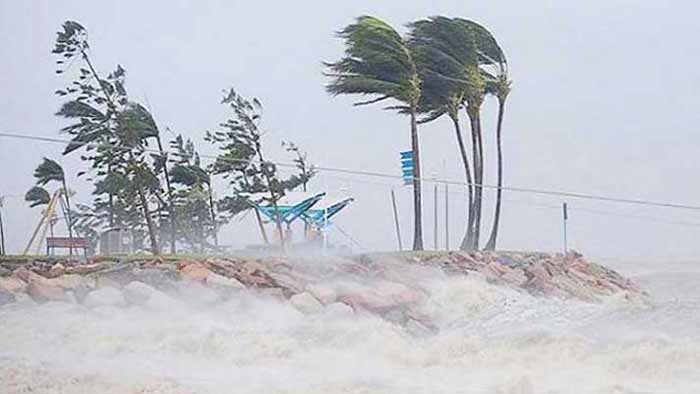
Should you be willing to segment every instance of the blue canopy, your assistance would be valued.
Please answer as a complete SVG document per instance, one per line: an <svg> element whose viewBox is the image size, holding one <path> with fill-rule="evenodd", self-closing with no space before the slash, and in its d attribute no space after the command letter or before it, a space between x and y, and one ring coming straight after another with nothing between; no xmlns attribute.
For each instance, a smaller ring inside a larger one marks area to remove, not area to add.
<svg viewBox="0 0 700 394"><path fill-rule="evenodd" d="M313 224L320 228L325 227L330 224L330 219L351 203L355 199L351 198L346 198L344 199L324 208L319 208L309 209L303 213L302 212L301 218L304 222Z"/></svg>
<svg viewBox="0 0 700 394"><path fill-rule="evenodd" d="M270 220L275 221L276 219L276 215L278 212L280 221L289 225L295 220L301 216L322 199L327 193L322 192L307 198L296 204L282 204L278 203L276 208L274 205L268 206L261 206L251 201L250 203Z"/></svg>

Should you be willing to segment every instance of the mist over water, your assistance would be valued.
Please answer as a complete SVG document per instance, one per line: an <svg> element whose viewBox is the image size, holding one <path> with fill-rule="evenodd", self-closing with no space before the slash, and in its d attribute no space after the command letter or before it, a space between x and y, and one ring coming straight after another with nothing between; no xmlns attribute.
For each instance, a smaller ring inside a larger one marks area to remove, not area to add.
<svg viewBox="0 0 700 394"><path fill-rule="evenodd" d="M316 313L301 313L287 301L247 290L222 298L202 286L188 285L144 306L90 308L83 305L54 302L40 305L28 302L0 309L0 386L3 393L470 393L692 393L700 390L700 271L687 264L647 263L613 263L614 267L642 283L652 295L650 305L613 299L597 305L577 301L539 298L507 288L488 284L478 277L449 277L437 269L388 264L385 277L416 289L425 295L417 310L429 318L431 327L413 324L402 325L368 312L357 312L335 303ZM373 286L373 283L353 283L351 278L327 277L336 286ZM323 278L323 268L316 273Z"/></svg>

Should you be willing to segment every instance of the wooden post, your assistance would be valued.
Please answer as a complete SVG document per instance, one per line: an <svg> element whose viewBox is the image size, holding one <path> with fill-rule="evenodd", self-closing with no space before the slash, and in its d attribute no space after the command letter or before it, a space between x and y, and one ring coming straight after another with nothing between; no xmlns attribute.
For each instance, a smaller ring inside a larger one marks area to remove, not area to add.
<svg viewBox="0 0 700 394"><path fill-rule="evenodd" d="M401 237L400 230L398 215L397 211L395 194L394 189L391 189L391 196L393 211L395 226L396 234L398 242L399 251L403 250Z"/></svg>

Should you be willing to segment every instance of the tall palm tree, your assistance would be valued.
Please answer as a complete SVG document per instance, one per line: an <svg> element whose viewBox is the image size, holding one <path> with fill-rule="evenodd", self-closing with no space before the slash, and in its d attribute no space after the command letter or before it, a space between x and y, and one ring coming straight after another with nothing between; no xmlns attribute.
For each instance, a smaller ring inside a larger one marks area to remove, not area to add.
<svg viewBox="0 0 700 394"><path fill-rule="evenodd" d="M378 18L370 16L362 16L338 33L345 42L345 56L339 61L332 63L325 63L328 69L327 76L331 77L326 90L333 95L354 94L374 96L371 100L356 103L356 105L364 105L392 99L402 103L398 106L393 106L386 108L408 113L410 118L411 142L413 157L414 221L414 233L413 250L423 250L420 157L417 118L418 107L421 94L421 82L415 60L414 48L391 26Z"/></svg>
<svg viewBox="0 0 700 394"><path fill-rule="evenodd" d="M477 61L480 67L480 75L485 79L485 93L493 95L497 98L499 108L497 118L496 132L498 165L497 174L497 190L494 221L490 235L485 247L488 250L495 250L500 218L502 195L503 165L502 144L502 125L507 97L510 91L511 82L508 77L508 66L506 57L504 52L491 32L481 25L473 21L462 19L457 19L458 22L470 30L474 38L478 56Z"/></svg>
<svg viewBox="0 0 700 394"><path fill-rule="evenodd" d="M497 240L500 220L502 196L503 176L502 134L502 125L504 114L506 100L510 91L511 81L508 79L507 74L501 74L493 85L492 89L490 89L497 98L499 108L498 112L496 136L497 144L497 161L498 159L496 201L494 219L490 236L485 247L488 250L495 250Z"/></svg>
<svg viewBox="0 0 700 394"><path fill-rule="evenodd" d="M419 109L426 116L418 123L425 123L436 119L446 114L450 117L453 125L467 184L468 196L467 210L468 214L467 226L464 239L471 245L473 235L474 209L474 187L469 158L460 127L459 111L465 99L465 93L467 89L465 72L465 68L462 60L467 53L474 50L470 40L466 40L462 33L456 30L454 20L444 17L430 17L410 24L410 39L416 50L416 57L423 86Z"/></svg>

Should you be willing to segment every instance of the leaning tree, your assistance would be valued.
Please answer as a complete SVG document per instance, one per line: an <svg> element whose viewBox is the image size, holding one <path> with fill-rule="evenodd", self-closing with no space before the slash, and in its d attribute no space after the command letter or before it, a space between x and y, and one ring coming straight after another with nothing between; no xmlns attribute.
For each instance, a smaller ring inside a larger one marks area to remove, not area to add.
<svg viewBox="0 0 700 394"><path fill-rule="evenodd" d="M413 158L414 222L414 231L413 250L423 250L420 156L417 117L419 101L421 96L421 82L415 58L415 48L392 27L384 21L372 16L362 16L339 32L339 36L345 41L345 56L337 62L325 63L327 70L326 75L332 79L327 85L327 91L333 95L346 94L372 96L370 100L356 103L355 105L365 105L390 100L398 101L399 105L393 105L385 108L409 114L410 120L410 133Z"/></svg>

